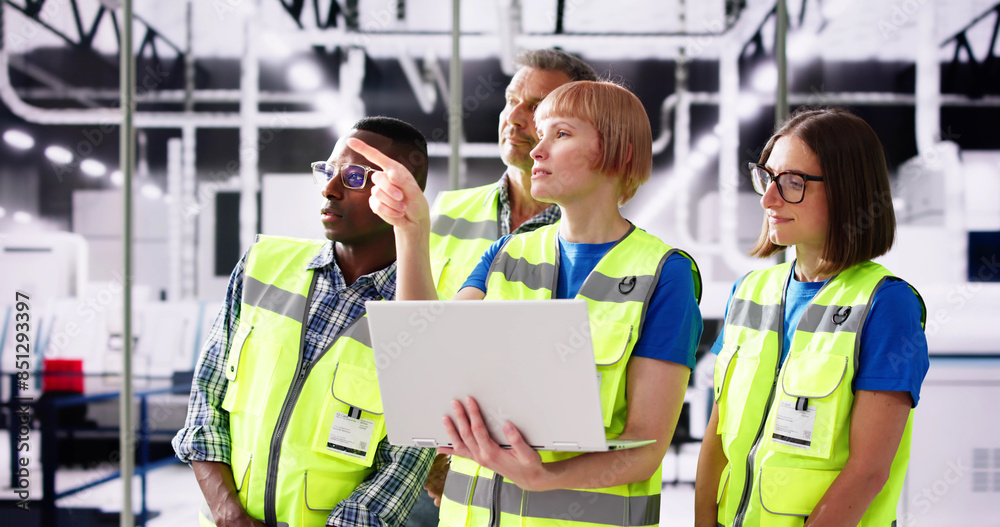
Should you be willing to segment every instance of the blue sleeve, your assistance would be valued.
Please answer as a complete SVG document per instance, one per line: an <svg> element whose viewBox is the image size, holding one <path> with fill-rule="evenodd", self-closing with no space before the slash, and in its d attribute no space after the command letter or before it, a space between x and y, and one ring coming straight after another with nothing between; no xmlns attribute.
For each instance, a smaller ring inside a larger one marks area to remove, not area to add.
<svg viewBox="0 0 1000 527"><path fill-rule="evenodd" d="M742 278L734 283L730 296L727 302L726 308L724 313L722 329L720 331L710 351L713 355L718 355L722 348L724 335L725 321L728 316L728 310L738 285L742 279Z"/></svg>
<svg viewBox="0 0 1000 527"><path fill-rule="evenodd" d="M885 282L876 294L861 337L861 350L859 360L859 368L854 381L854 390L885 391L909 391L913 400L913 407L917 406L921 385L929 367L929 360L926 336L920 323L922 309L919 301L906 282L894 280Z"/></svg>
<svg viewBox="0 0 1000 527"><path fill-rule="evenodd" d="M683 256L675 253L669 257L663 266L659 280L648 307L642 333L633 351L632 356L651 358L683 364L693 369L695 362L695 355L703 328L702 316L696 300L690 260Z"/></svg>
<svg viewBox="0 0 1000 527"><path fill-rule="evenodd" d="M460 290L466 287L472 287L484 292L486 292L486 286L488 278L489 269L496 255L506 242L512 235L505 235L491 245L482 256L479 262L467 279L459 289Z"/></svg>

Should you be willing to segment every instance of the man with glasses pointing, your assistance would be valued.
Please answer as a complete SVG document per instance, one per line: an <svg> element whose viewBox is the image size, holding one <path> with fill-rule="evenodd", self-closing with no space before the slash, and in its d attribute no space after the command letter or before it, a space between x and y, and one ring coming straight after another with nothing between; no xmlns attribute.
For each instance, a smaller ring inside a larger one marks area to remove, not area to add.
<svg viewBox="0 0 1000 527"><path fill-rule="evenodd" d="M426 141L420 131L401 121L385 117L363 118L348 135L339 139L328 161L312 163L312 173L326 201L320 212L327 240L306 240L260 235L231 275L226 301L198 360L185 425L172 441L178 457L192 466L207 503L200 513L201 525L238 526L362 526L403 525L428 472L434 451L390 445L387 441L364 304L368 300L395 298L396 256L393 229L373 213L368 203L372 187L370 175L381 168L345 145L347 137L357 137L408 168L423 189L427 173Z"/></svg>

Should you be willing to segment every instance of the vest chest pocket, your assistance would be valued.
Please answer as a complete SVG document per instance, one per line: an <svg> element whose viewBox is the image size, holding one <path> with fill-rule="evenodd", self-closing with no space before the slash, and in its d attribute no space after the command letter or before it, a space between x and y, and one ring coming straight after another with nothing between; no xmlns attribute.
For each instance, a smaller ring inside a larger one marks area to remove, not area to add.
<svg viewBox="0 0 1000 527"><path fill-rule="evenodd" d="M775 451L826 459L830 457L834 440L838 432L837 428L847 424L838 422L843 388L847 371L848 357L816 351L789 352L780 380L780 392L770 412L768 431L771 435L770 448Z"/></svg>
<svg viewBox="0 0 1000 527"><path fill-rule="evenodd" d="M717 359L714 372L714 383L713 394L716 402L719 406L719 418L717 433L722 434L737 434L744 409L753 385L753 381L760 362L754 358L739 357L740 345L732 344L726 344Z"/></svg>
<svg viewBox="0 0 1000 527"><path fill-rule="evenodd" d="M787 520L790 516L808 517L811 513L841 471L835 470L819 470L777 466L769 467L765 462L758 473L757 481L759 498L762 508L768 513L781 516ZM767 525L766 520L774 517L767 518L766 513L760 525Z"/></svg>
<svg viewBox="0 0 1000 527"><path fill-rule="evenodd" d="M320 419L315 432L312 449L317 452L359 465L370 467L379 443L385 436L383 412L376 371L341 362L336 366Z"/></svg>
<svg viewBox="0 0 1000 527"><path fill-rule="evenodd" d="M633 336L633 325L615 322L602 322L600 330L594 331L595 325L591 325L592 339L597 369L604 424L605 428L609 427L612 423L616 399L624 386L623 381L628 360L624 360Z"/></svg>
<svg viewBox="0 0 1000 527"><path fill-rule="evenodd" d="M281 351L281 344L265 340L255 337L251 338L253 326L240 324L232 341L225 365L225 374L227 381L226 393L222 405L223 409L230 412L244 412L254 415L260 415L266 400L276 364Z"/></svg>

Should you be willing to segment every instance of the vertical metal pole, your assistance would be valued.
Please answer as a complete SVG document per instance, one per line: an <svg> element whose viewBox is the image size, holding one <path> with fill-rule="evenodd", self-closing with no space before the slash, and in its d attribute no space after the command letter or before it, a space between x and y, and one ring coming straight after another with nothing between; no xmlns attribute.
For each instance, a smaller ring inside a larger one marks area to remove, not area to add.
<svg viewBox="0 0 1000 527"><path fill-rule="evenodd" d="M775 129L782 124L789 115L788 100L787 64L786 41L788 20L786 0L777 0L776 17L775 55L778 79L775 103Z"/></svg>
<svg viewBox="0 0 1000 527"><path fill-rule="evenodd" d="M186 204L181 210L182 231L181 236L181 291L175 300L186 300L195 296L196 284L196 240L195 215L200 206L196 193L195 136L195 127L186 124L182 129L181 203ZM187 113L195 110L193 95L195 88L195 60L193 52L193 0L187 0L187 28L185 58L185 97L184 108Z"/></svg>
<svg viewBox="0 0 1000 527"><path fill-rule="evenodd" d="M135 100L135 61L133 50L132 30L133 18L132 0L122 0L122 24L120 48L120 95L122 114L122 123L120 133L120 167L124 176L123 191L124 214L123 221L123 348L120 408L120 466L123 499L120 520L120 527L132 527L134 522L132 510L132 476L134 472L132 410L132 349L131 306L132 280L132 185L134 173L135 141L135 130L133 124L133 116Z"/></svg>
<svg viewBox="0 0 1000 527"><path fill-rule="evenodd" d="M16 404L19 394L19 389L15 373L10 373L10 377L8 421L9 446L10 454L10 489L18 489L18 477L17 472L19 459L17 438L18 434L18 419L16 413L17 408ZM6 316L10 315L9 308ZM4 9L0 6L0 10Z"/></svg>
<svg viewBox="0 0 1000 527"><path fill-rule="evenodd" d="M244 25L244 55L242 63L240 112L242 123L240 130L239 157L241 182L239 211L240 225L240 240L241 248L246 249L252 244L258 231L260 216L257 195L260 188L258 140L259 131L257 120L259 105L259 67L257 45L257 34L255 20L259 6L259 1L252 14L248 15Z"/></svg>
<svg viewBox="0 0 1000 527"><path fill-rule="evenodd" d="M184 111L189 113L194 111L193 93L195 88L195 65L192 48L193 32L193 11L192 0L188 0L186 7L186 20L187 30L186 35L185 58L184 66L185 67L184 106Z"/></svg>
<svg viewBox="0 0 1000 527"><path fill-rule="evenodd" d="M58 440L56 417L57 410L51 398L42 402L35 407L39 413L41 433L42 484L43 494L41 501L42 527L57 527L57 514L55 502L56 491L55 478L58 462L57 446Z"/></svg>
<svg viewBox="0 0 1000 527"><path fill-rule="evenodd" d="M169 138L167 142L167 195L171 197L168 207L167 229L168 265L168 277L167 300L173 301L182 300L182 273L183 257L182 253L183 227L183 213L184 199L182 177L182 138Z"/></svg>
<svg viewBox="0 0 1000 527"><path fill-rule="evenodd" d="M146 395L142 395L140 401L139 430L140 452L140 460L142 469L141 478L141 506L140 523L141 527L145 527L148 519L147 498L147 479L149 467L149 437L148 414L148 401Z"/></svg>
<svg viewBox="0 0 1000 527"><path fill-rule="evenodd" d="M460 153L460 145L463 133L462 128L462 101L463 93L460 48L460 37L461 33L460 20L460 0L453 0L452 45L450 68L449 137L449 141L451 148L451 155L449 159L449 189L455 189L459 188L461 160Z"/></svg>
<svg viewBox="0 0 1000 527"><path fill-rule="evenodd" d="M775 102L775 130L787 119L789 113L788 102L787 61L786 47L787 25L788 20L786 0L777 0L776 15L775 53L777 73L777 84ZM787 259L787 251L781 251L776 254L778 263L784 263Z"/></svg>

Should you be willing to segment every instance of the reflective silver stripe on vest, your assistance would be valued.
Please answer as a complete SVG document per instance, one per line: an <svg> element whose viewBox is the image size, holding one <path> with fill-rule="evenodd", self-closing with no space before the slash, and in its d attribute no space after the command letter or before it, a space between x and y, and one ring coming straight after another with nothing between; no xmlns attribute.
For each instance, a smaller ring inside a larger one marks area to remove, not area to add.
<svg viewBox="0 0 1000 527"><path fill-rule="evenodd" d="M514 258L508 252L503 251L496 256L491 267L491 272L501 272L508 282L519 282L529 289L536 290L547 288L556 289L556 269L555 265L548 263L532 264L522 258Z"/></svg>
<svg viewBox="0 0 1000 527"><path fill-rule="evenodd" d="M543 492L527 492L506 481L501 488L500 501L501 512L533 518L612 525L622 525L635 526L658 525L660 513L660 495L628 497L602 493L563 489ZM464 506L469 505L489 509L492 495L492 478L477 477L471 501L468 494L472 484L472 477L454 471L449 473L444 489L445 498ZM525 509L521 510L523 498Z"/></svg>
<svg viewBox="0 0 1000 527"><path fill-rule="evenodd" d="M342 336L351 338L355 340L369 348L372 348L372 344L369 327L368 318L365 316L361 316L343 332Z"/></svg>
<svg viewBox="0 0 1000 527"><path fill-rule="evenodd" d="M605 275L594 270L586 279L579 291L579 295L597 301L616 303L622 303L631 301L644 302L647 298L650 289L655 286L656 277L652 275L618 278Z"/></svg>
<svg viewBox="0 0 1000 527"><path fill-rule="evenodd" d="M747 299L733 298L729 307L729 313L727 317L726 325L750 328L756 330L777 332L780 324L778 305L762 305Z"/></svg>
<svg viewBox="0 0 1000 527"><path fill-rule="evenodd" d="M796 330L799 331L831 333L843 331L857 333L864 319L864 314L867 308L866 304L847 306L829 305L829 306L810 304L806 308L802 315Z"/></svg>
<svg viewBox="0 0 1000 527"><path fill-rule="evenodd" d="M243 303L279 314L293 319L302 322L301 318L306 315L307 298L302 295L285 290L273 285L264 283L250 276L245 276L243 287Z"/></svg>
<svg viewBox="0 0 1000 527"><path fill-rule="evenodd" d="M447 475L445 484L443 490L444 497L453 502L459 503L464 506L468 504L468 497L472 480L470 476L450 470ZM486 478L478 478L481 480L490 481Z"/></svg>
<svg viewBox="0 0 1000 527"><path fill-rule="evenodd" d="M472 222L463 218L453 218L442 215L437 217L432 225L432 233L441 236L451 236L458 239L468 240L483 239L493 241L498 238L498 225L496 221L492 220L488 220L477 222Z"/></svg>

